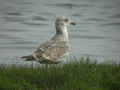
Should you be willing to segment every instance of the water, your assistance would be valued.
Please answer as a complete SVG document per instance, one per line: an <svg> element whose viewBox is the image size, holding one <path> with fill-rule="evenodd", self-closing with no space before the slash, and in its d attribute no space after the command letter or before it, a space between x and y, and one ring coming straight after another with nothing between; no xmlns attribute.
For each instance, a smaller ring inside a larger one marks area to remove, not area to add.
<svg viewBox="0 0 120 90"><path fill-rule="evenodd" d="M72 20L78 24L75 27L71 26L67 29L69 29L69 33L71 49L71 55L78 57L87 56L89 56L98 59L99 61L112 60L119 61L120 57L120 4L120 0L49 0L1 0L0 3L0 63L13 63L16 57L17 57L29 54L35 50L39 45L41 43L45 42L45 41L50 39L54 34L55 33L54 24L56 17L61 16L66 16L70 18Z"/></svg>

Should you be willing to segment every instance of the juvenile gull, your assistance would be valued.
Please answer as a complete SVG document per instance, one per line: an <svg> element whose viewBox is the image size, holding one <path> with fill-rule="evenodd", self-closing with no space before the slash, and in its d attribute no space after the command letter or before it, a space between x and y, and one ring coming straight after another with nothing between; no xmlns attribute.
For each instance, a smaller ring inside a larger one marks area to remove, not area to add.
<svg viewBox="0 0 120 90"><path fill-rule="evenodd" d="M67 28L67 25L72 24L70 25L75 25L75 23L69 21L69 19L64 16L59 17L57 18L55 23L56 33L50 40L40 45L35 52L32 52L34 53L28 56L24 56L20 58L25 58L27 62L28 61L32 61L32 60L36 61L40 63L46 64L47 63L51 64L54 63L58 63L62 61L65 56L69 51L69 40Z"/></svg>

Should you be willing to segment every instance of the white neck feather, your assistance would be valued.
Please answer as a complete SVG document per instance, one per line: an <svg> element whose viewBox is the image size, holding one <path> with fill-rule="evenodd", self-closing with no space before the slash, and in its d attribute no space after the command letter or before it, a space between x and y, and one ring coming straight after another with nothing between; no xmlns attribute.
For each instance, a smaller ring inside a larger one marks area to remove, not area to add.
<svg viewBox="0 0 120 90"><path fill-rule="evenodd" d="M67 26L63 25L56 25L56 37L57 35L60 36L61 40L68 41L68 35Z"/></svg>
<svg viewBox="0 0 120 90"><path fill-rule="evenodd" d="M62 25L62 26L58 24L56 24L56 33L54 37L51 39L55 40L54 39L63 41L68 42L69 40L67 28L67 26Z"/></svg>
<svg viewBox="0 0 120 90"><path fill-rule="evenodd" d="M68 33L67 28L67 26L64 26L62 32L63 30L63 36L65 41L69 41Z"/></svg>

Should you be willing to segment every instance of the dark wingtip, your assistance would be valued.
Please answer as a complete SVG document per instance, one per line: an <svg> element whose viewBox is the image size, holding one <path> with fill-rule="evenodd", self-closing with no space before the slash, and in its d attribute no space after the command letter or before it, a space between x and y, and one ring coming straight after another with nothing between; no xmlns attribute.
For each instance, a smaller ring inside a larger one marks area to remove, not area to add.
<svg viewBox="0 0 120 90"><path fill-rule="evenodd" d="M23 56L20 58L25 59L26 59L26 61L34 59L33 58L33 56L31 55L27 56Z"/></svg>

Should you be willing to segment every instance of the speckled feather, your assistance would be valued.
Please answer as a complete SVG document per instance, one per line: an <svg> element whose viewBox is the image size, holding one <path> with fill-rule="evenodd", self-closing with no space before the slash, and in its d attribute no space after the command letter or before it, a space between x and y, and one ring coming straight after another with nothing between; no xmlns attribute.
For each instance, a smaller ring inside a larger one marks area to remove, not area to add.
<svg viewBox="0 0 120 90"><path fill-rule="evenodd" d="M34 60L39 62L42 63L56 63L61 62L61 59L65 57L65 56L69 51L69 43L67 42L69 42L68 38L69 40L68 36L67 25L70 24L69 20L65 17L63 15L62 17L58 17L56 20L55 25L56 29L56 33L54 37L50 40L45 43L41 44L39 48L37 48L37 49L32 55L26 56L21 57L24 58L28 61ZM72 22L71 24L73 24Z"/></svg>

